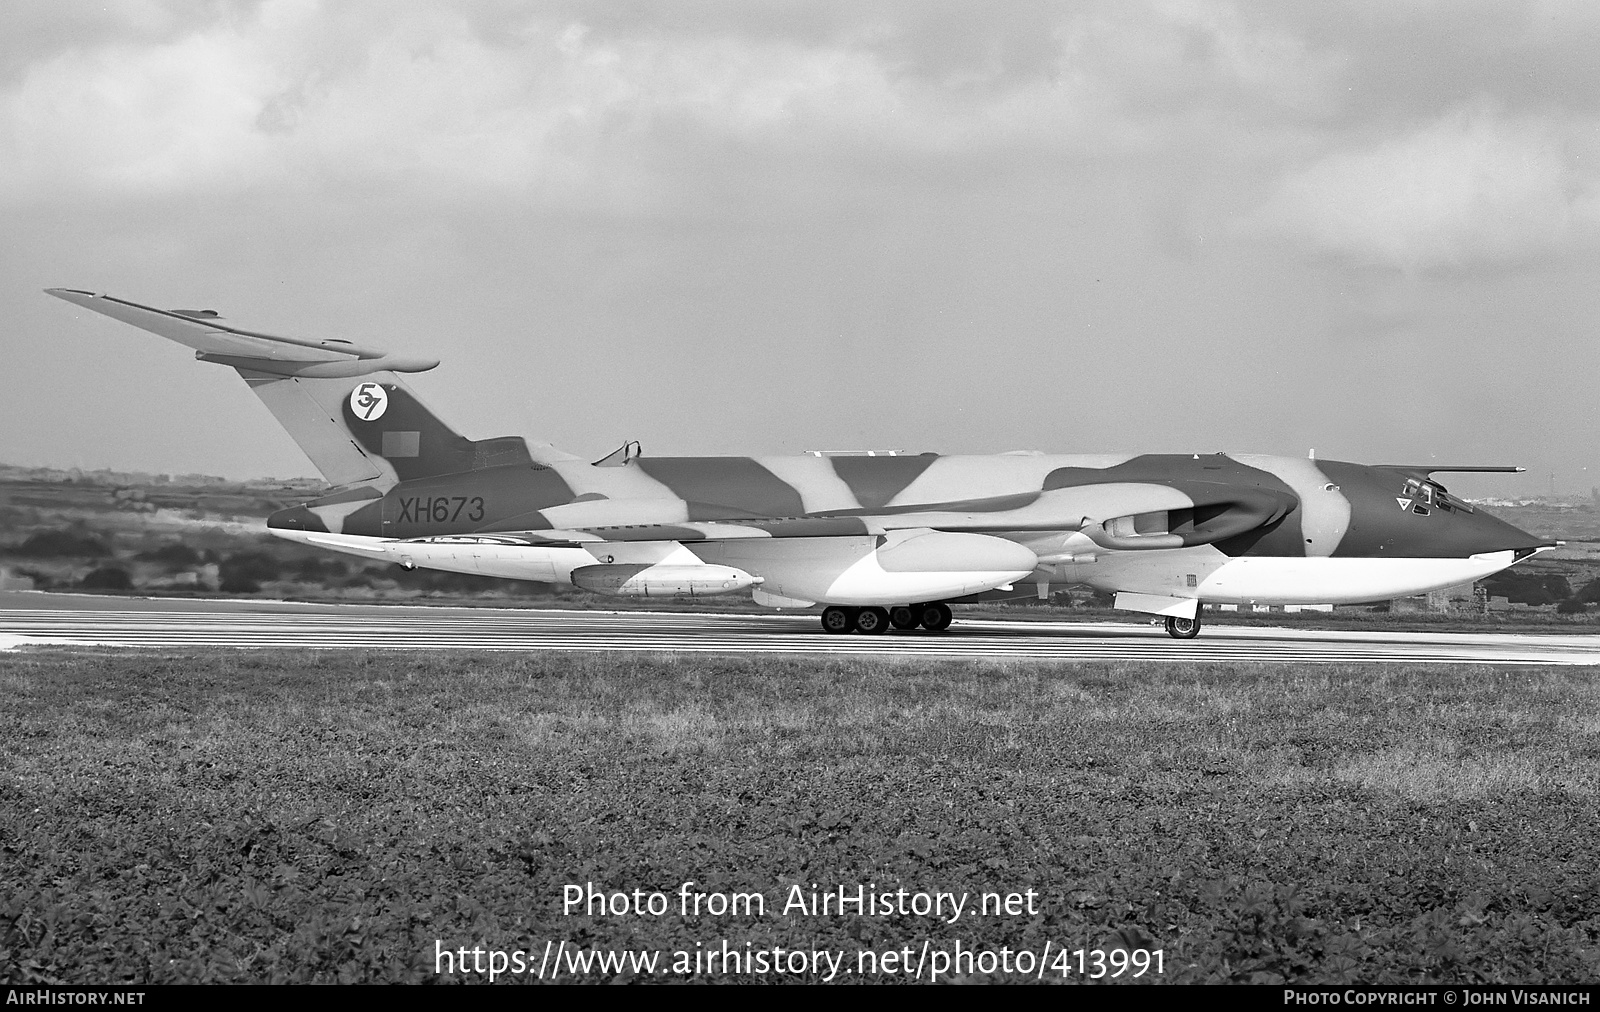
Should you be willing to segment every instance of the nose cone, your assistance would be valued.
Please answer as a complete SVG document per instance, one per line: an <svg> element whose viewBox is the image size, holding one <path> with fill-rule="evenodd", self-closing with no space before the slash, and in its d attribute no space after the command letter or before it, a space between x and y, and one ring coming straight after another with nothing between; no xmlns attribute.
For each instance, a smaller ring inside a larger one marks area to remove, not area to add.
<svg viewBox="0 0 1600 1012"><path fill-rule="evenodd" d="M1348 465L1322 465L1324 472L1334 479L1351 506L1350 524L1334 555L1339 556L1377 558L1460 558L1505 551L1515 552L1518 559L1555 543L1522 530L1486 512L1447 496L1423 495L1406 483L1415 476L1399 470Z"/></svg>
<svg viewBox="0 0 1600 1012"><path fill-rule="evenodd" d="M1528 533L1501 519L1479 509L1470 514L1458 514L1452 518L1452 527L1460 527L1459 533L1451 536L1464 548L1471 549L1467 554L1481 554L1510 550L1520 559L1540 548L1554 547L1557 542Z"/></svg>

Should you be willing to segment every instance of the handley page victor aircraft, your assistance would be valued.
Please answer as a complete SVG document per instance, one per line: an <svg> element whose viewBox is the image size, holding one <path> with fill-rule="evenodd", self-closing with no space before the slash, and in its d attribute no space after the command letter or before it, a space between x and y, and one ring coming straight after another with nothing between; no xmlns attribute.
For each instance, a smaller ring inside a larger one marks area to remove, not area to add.
<svg viewBox="0 0 1600 1012"><path fill-rule="evenodd" d="M514 435L470 441L439 420L395 374L430 370L438 360L396 356L343 341L287 338L228 326L211 310L159 310L84 290L50 289L48 294L194 348L198 359L235 368L335 489L329 495L270 516L269 531L289 540L412 568L561 583L616 596L704 596L751 591L758 603L783 609L824 604L822 627L836 633L949 627L951 600L992 599L1082 584L1115 594L1116 607L1165 617L1169 633L1183 639L1198 634L1201 603L1355 604L1416 594L1485 577L1551 545L1469 506L1431 478L1434 472L1519 469L1380 466L1258 455L912 455L649 458L633 442L593 463Z"/></svg>

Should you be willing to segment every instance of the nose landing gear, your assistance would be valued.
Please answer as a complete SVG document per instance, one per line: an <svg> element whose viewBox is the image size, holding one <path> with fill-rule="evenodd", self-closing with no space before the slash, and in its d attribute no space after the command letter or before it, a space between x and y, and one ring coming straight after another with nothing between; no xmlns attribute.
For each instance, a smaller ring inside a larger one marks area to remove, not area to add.
<svg viewBox="0 0 1600 1012"><path fill-rule="evenodd" d="M1193 639L1198 635L1201 627L1201 622L1198 612L1194 618L1185 618L1169 616L1165 620L1165 628L1169 635L1177 639Z"/></svg>
<svg viewBox="0 0 1600 1012"><path fill-rule="evenodd" d="M921 604L895 607L888 610L875 607L858 608L831 606L822 611L821 624L825 632L832 634L843 634L855 632L871 635L883 634L891 627L902 630L911 630L920 626L932 632L942 632L950 626L953 616L950 607L940 601Z"/></svg>

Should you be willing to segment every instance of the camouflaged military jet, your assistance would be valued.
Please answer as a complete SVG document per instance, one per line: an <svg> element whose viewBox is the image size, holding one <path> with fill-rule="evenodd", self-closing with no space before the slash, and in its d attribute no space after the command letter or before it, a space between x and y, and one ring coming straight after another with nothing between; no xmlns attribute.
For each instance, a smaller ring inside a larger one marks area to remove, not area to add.
<svg viewBox="0 0 1600 1012"><path fill-rule="evenodd" d="M53 296L192 347L198 359L234 368L303 449L334 491L269 517L270 533L292 541L406 567L555 583L622 597L695 597L743 593L774 609L824 605L820 624L829 633L948 628L952 602L999 599L1085 585L1114 594L1117 608L1164 617L1170 635L1189 639L1200 631L1200 604L1336 604L1387 600L1481 579L1553 545L1472 507L1432 478L1437 472L1521 469L1372 466L1304 458L1216 454L811 455L746 457L649 457L634 442L594 463L514 435L471 441L444 424L397 376L432 369L438 360L402 357L343 341L294 339L229 326L212 310L161 310L82 290L48 289Z"/></svg>

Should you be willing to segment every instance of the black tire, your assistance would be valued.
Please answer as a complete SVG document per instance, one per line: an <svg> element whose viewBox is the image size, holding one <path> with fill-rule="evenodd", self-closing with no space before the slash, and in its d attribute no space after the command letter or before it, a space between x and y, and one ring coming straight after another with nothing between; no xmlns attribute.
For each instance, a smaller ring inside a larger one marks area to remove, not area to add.
<svg viewBox="0 0 1600 1012"><path fill-rule="evenodd" d="M838 607L828 607L823 612L821 616L822 629L826 632L832 634L846 634L855 630L855 620L854 609L850 609Z"/></svg>
<svg viewBox="0 0 1600 1012"><path fill-rule="evenodd" d="M922 626L932 632L941 632L947 629L953 620L953 615L948 605L938 602L918 606L916 610Z"/></svg>
<svg viewBox="0 0 1600 1012"><path fill-rule="evenodd" d="M891 625L896 629L903 630L909 630L917 628L921 623L917 613L914 609L908 606L897 606L889 610L889 617Z"/></svg>
<svg viewBox="0 0 1600 1012"><path fill-rule="evenodd" d="M1170 616L1165 619L1165 626L1169 635L1177 639L1193 639L1198 635L1201 627L1201 621L1198 614L1192 619Z"/></svg>
<svg viewBox="0 0 1600 1012"><path fill-rule="evenodd" d="M890 619L888 612L880 607L866 607L858 610L855 616L855 627L858 632L869 635L876 635L884 633L889 629Z"/></svg>

